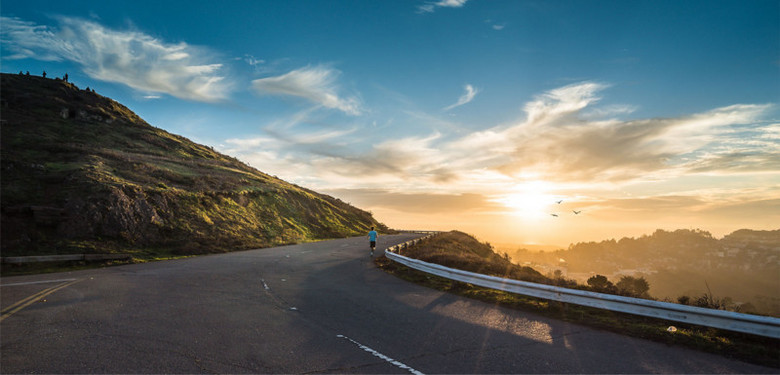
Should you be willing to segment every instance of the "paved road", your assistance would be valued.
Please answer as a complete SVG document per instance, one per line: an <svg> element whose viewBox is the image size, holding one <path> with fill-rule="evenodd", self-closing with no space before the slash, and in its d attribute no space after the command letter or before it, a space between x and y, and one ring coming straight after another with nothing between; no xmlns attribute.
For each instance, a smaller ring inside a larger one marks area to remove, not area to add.
<svg viewBox="0 0 780 375"><path fill-rule="evenodd" d="M713 355L614 334L481 303L413 285L377 270L368 257L365 237L338 240L177 260L56 274L3 278L1 282L0 373L19 373L777 373L776 369L755 366ZM385 248L418 235L380 236L379 247Z"/></svg>

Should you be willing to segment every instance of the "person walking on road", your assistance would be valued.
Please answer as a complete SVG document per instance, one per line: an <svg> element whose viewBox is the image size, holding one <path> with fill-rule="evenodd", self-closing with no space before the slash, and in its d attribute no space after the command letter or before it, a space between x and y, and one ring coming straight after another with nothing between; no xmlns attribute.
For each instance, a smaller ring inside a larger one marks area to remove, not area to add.
<svg viewBox="0 0 780 375"><path fill-rule="evenodd" d="M371 231L367 234L369 238L371 251L370 252L370 256L373 257L377 239L378 235L378 234L374 229L374 227L371 227Z"/></svg>

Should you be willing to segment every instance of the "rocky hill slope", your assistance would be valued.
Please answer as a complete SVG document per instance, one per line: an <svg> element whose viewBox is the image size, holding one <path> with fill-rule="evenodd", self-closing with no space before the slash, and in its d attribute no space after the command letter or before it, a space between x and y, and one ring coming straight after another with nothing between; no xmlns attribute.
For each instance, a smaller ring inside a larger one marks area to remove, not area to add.
<svg viewBox="0 0 780 375"><path fill-rule="evenodd" d="M1 180L2 256L95 252L162 252L184 254L231 251L311 240L359 235L367 232L370 225L387 230L368 213L334 198L289 183L261 172L233 158L150 125L127 108L115 101L61 80L2 73L0 80Z"/></svg>

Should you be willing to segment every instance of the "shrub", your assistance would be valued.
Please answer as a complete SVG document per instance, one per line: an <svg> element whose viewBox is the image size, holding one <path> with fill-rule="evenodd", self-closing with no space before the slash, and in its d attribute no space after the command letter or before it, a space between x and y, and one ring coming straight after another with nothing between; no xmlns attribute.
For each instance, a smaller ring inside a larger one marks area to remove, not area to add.
<svg viewBox="0 0 780 375"><path fill-rule="evenodd" d="M619 294L626 296L640 298L650 298L648 293L650 286L646 279L642 277L637 278L630 276L622 276L616 285Z"/></svg>
<svg viewBox="0 0 780 375"><path fill-rule="evenodd" d="M616 294L617 290L613 283L608 280L606 276L600 275L596 275L591 277L587 280L587 284L590 286L592 291L603 293Z"/></svg>

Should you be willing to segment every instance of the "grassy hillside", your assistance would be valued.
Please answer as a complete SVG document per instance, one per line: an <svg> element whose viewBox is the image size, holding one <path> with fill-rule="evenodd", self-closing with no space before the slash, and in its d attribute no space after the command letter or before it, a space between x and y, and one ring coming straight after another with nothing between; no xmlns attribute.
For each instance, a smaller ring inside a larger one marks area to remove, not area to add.
<svg viewBox="0 0 780 375"><path fill-rule="evenodd" d="M127 108L110 99L60 80L3 73L0 77L1 164L2 256L96 252L134 252L151 256L160 253L181 255L228 251L363 234L372 226L388 230L368 213L334 198L289 183L261 172L233 158L150 125Z"/></svg>
<svg viewBox="0 0 780 375"><path fill-rule="evenodd" d="M403 255L409 257L432 263L440 264L449 267L482 274L540 283L552 283L552 281L532 268L520 266L512 263L508 257L497 254L489 244L479 242L474 237L458 231L453 231L440 234L424 241L419 245L404 250Z"/></svg>

